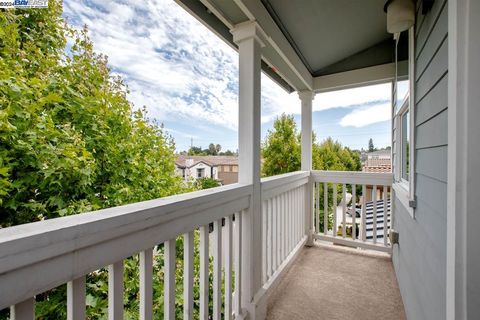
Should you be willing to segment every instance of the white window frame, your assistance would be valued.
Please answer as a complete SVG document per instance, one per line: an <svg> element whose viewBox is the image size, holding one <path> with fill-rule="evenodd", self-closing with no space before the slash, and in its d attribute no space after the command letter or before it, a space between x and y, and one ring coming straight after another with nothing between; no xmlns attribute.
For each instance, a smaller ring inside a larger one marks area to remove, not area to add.
<svg viewBox="0 0 480 320"><path fill-rule="evenodd" d="M395 128L395 142L396 146L395 161L396 166L395 170L393 187L396 197L413 218L415 218L415 162L415 96L414 92L415 84L415 57L414 44L415 40L414 31L414 26L408 32L409 51L408 56L409 91L408 98L402 101L402 107L396 112L396 100L395 103L395 110L393 110ZM402 117L408 110L409 114L409 141L410 145L409 164L409 180L402 179L403 155L402 156L403 148L402 134L403 132Z"/></svg>

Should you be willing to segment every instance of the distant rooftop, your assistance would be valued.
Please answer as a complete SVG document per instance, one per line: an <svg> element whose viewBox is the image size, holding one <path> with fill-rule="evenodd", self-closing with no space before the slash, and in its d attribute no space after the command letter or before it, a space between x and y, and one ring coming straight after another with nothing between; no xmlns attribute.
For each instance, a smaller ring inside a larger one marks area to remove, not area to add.
<svg viewBox="0 0 480 320"><path fill-rule="evenodd" d="M228 165L238 165L238 156L197 156L179 155L176 159L175 163L178 167L183 168L191 167L201 162L205 163L211 166ZM192 160L187 166L188 159Z"/></svg>

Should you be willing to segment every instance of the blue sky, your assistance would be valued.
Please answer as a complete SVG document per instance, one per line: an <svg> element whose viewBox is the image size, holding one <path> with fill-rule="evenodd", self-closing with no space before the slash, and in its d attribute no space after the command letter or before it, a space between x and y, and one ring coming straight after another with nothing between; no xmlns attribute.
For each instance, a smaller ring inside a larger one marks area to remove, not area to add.
<svg viewBox="0 0 480 320"><path fill-rule="evenodd" d="M177 151L187 150L192 140L194 145L206 148L210 142L221 144L223 150L229 149L235 151L237 147L238 81L238 54L172 0L135 1L131 0L64 0L64 15L69 23L77 27L87 25L96 50L109 56L109 65L114 73L122 76L130 90L129 98L138 108L146 105L150 117L162 122L167 130L175 139ZM313 129L320 141L328 135L352 148L358 149L368 147L368 139L372 137L376 146L383 147L390 144L390 84L318 94L313 102ZM300 124L300 102L296 93L288 94L266 76L262 74L262 140L272 126L273 120L282 113L293 114Z"/></svg>

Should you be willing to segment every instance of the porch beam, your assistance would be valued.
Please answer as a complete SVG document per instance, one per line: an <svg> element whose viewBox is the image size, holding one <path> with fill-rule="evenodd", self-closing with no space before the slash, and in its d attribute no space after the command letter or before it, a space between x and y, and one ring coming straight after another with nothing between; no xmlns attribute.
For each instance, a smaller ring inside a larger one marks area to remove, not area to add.
<svg viewBox="0 0 480 320"><path fill-rule="evenodd" d="M386 64L337 73L313 78L313 91L317 92L325 92L337 90L346 89L389 82L394 80L396 71L395 68L395 62ZM399 62L398 72L400 77L408 75L408 64L404 61Z"/></svg>
<svg viewBox="0 0 480 320"><path fill-rule="evenodd" d="M242 235L242 263L241 267L242 281L241 285L242 299L242 314L247 310L249 319L263 319L266 312L266 306L255 305L254 296L260 289L262 285L262 219L260 170L261 112L261 48L265 46L265 37L258 25L254 22L248 22L237 25L232 31L233 38L239 49L239 175L239 184L251 184L253 188L250 205L243 218Z"/></svg>
<svg viewBox="0 0 480 320"><path fill-rule="evenodd" d="M293 48L290 44L261 1L255 0L233 0L242 11L253 23L255 20L268 36L266 39L268 43L280 56L286 64L293 72L303 84L302 87L309 90L312 90L312 78L311 74ZM297 87L296 89L299 90L303 88Z"/></svg>

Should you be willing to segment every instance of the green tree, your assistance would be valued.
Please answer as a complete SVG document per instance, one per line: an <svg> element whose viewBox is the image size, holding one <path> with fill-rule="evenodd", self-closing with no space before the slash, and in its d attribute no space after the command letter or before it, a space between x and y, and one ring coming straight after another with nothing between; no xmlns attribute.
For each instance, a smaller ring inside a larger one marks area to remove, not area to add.
<svg viewBox="0 0 480 320"><path fill-rule="evenodd" d="M375 148L373 143L373 139L371 138L370 137L368 144L368 151L371 152L375 151Z"/></svg>
<svg viewBox="0 0 480 320"><path fill-rule="evenodd" d="M196 183L198 188L201 189L207 189L216 187L220 186L219 182L217 180L207 177L203 177L205 178L197 179Z"/></svg>
<svg viewBox="0 0 480 320"><path fill-rule="evenodd" d="M195 155L206 155L201 148L201 147L192 146L188 151L187 154L192 156Z"/></svg>
<svg viewBox="0 0 480 320"><path fill-rule="evenodd" d="M268 131L262 150L263 160L262 172L264 176L271 176L300 170L301 161L300 146L300 141L294 117L291 115L282 114L281 116L276 118L273 124L273 129Z"/></svg>
<svg viewBox="0 0 480 320"><path fill-rule="evenodd" d="M180 177L175 176L174 157L175 146L171 137L167 135L161 125L147 118L145 109L136 109L127 99L128 90L120 78L111 76L106 57L95 53L86 29L77 31L69 27L62 18L62 2L57 0L50 0L48 10L0 10L0 227L4 227L172 195L194 189L183 184ZM104 269L88 275L87 296L87 314L89 319L105 318L107 301L107 275ZM65 285L36 296L37 319L65 319ZM125 260L126 315L130 318L138 318L138 276L137 257ZM162 255L158 254L155 258L161 266ZM67 48L67 36L72 42ZM0 319L7 315L0 312ZM157 295L164 294L159 288Z"/></svg>

